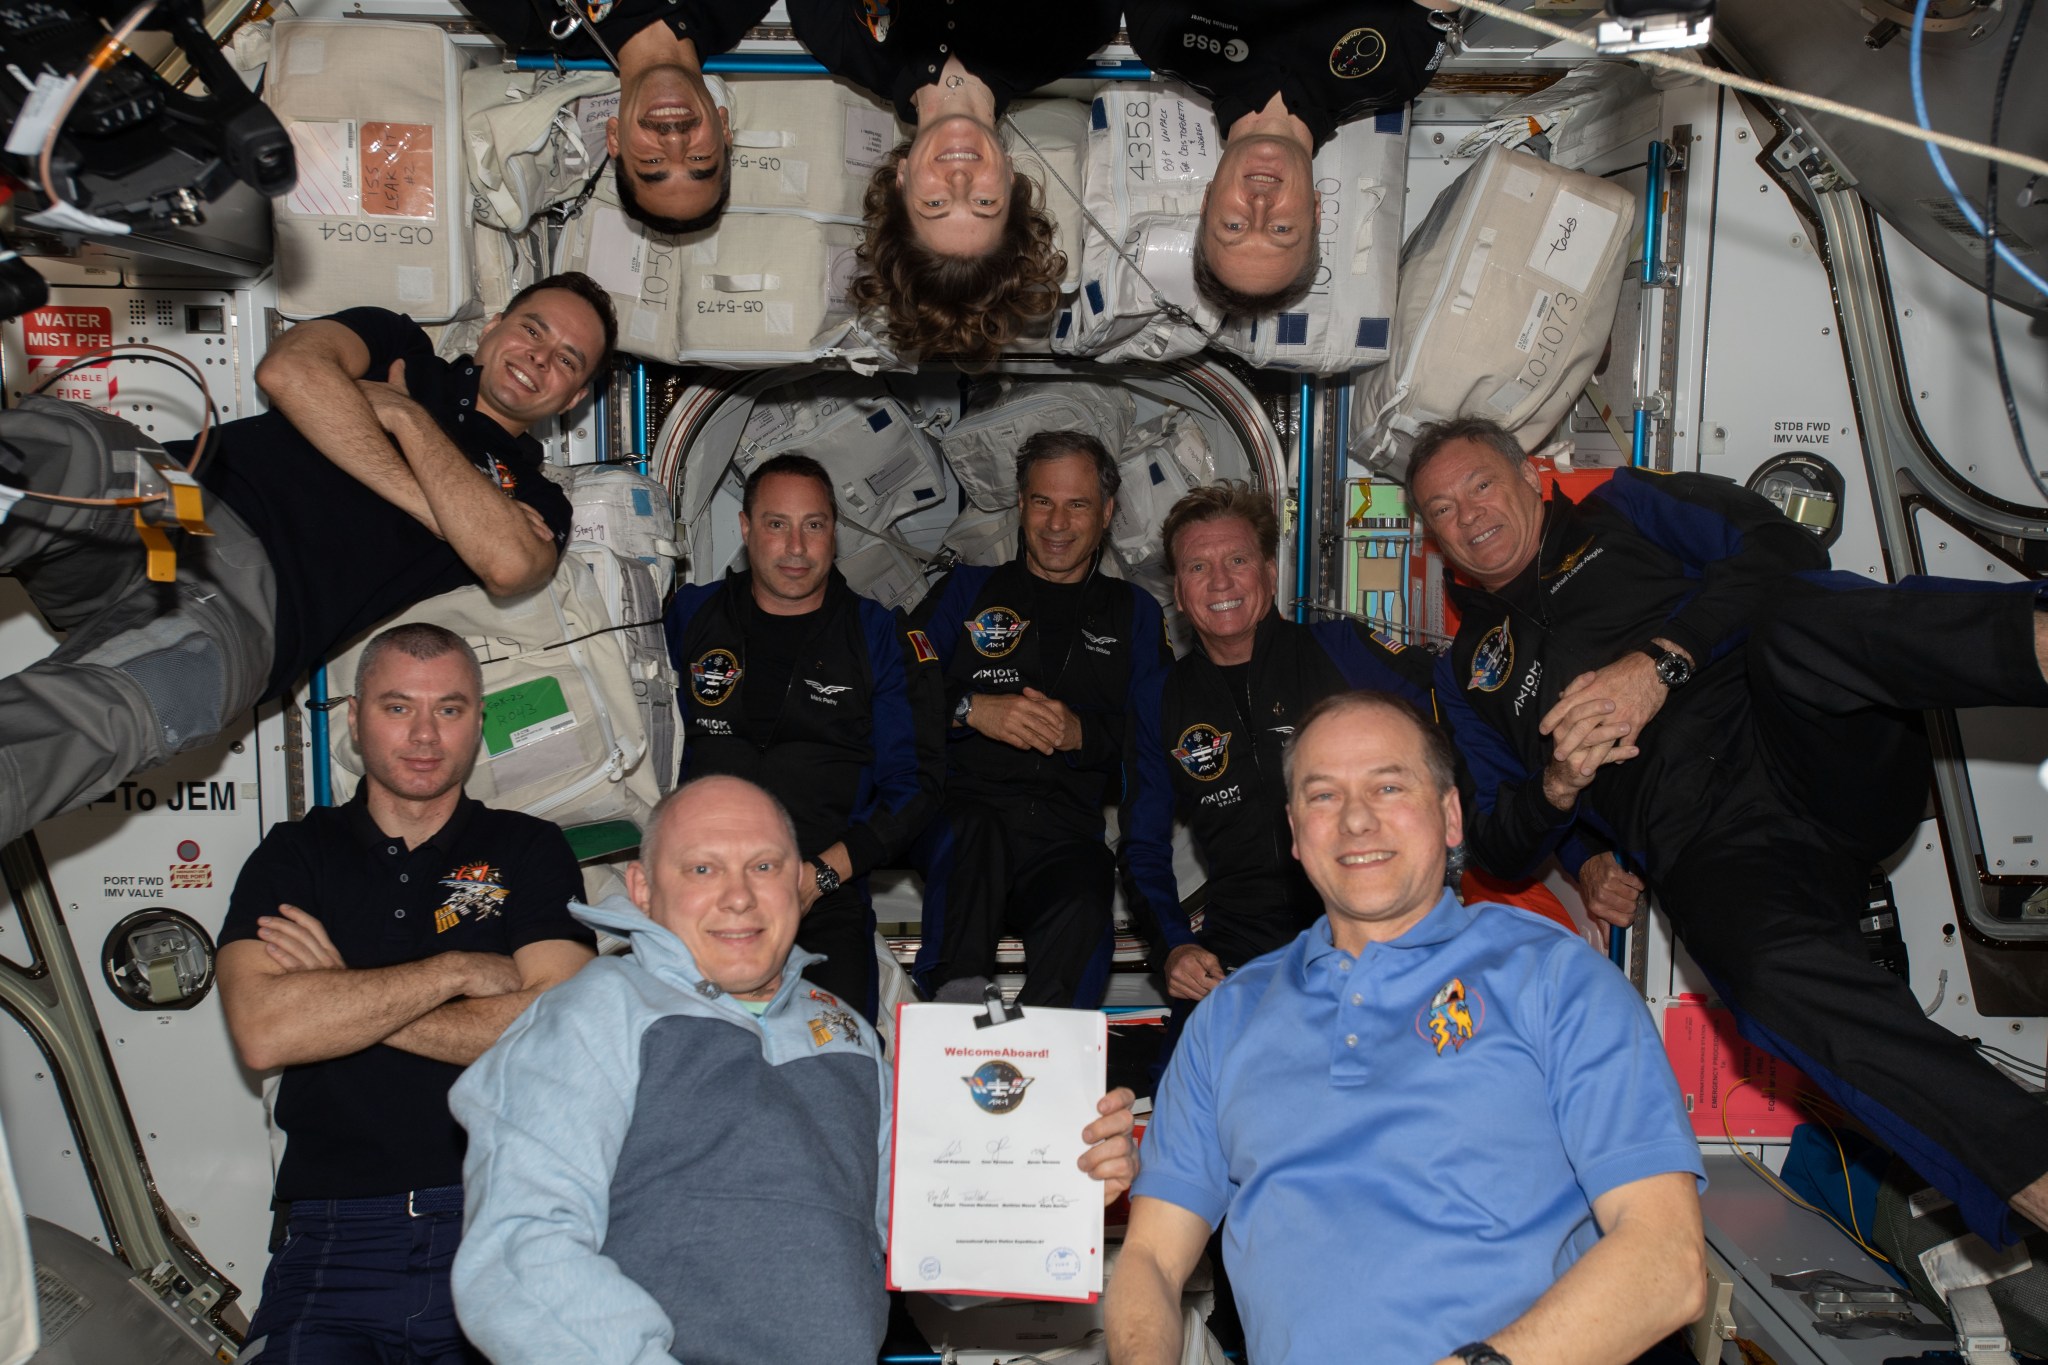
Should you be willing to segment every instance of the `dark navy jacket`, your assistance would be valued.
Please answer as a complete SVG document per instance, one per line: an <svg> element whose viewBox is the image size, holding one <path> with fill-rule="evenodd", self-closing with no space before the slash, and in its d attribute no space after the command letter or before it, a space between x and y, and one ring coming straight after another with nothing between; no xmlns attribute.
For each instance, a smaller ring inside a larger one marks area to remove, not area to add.
<svg viewBox="0 0 2048 1365"><path fill-rule="evenodd" d="M1693 680L1673 692L1641 736L1639 758L1605 767L1579 800L1576 813L1613 842L1623 863L1638 872L1672 863L1749 761L1752 742L1742 645L1752 621L1795 573L1827 567L1819 543L1760 496L1717 476L1622 469L1579 505L1554 491L1536 557L1520 577L1495 593L1453 580L1449 589L1461 615L1457 638L1438 666L1436 691L1478 788L1467 813L1467 842L1479 864L1500 877L1520 876L1553 846L1575 814L1557 811L1542 797L1540 776L1552 750L1537 726L1572 678L1615 661L1659 636L1683 647L1700 665Z"/></svg>
<svg viewBox="0 0 2048 1365"><path fill-rule="evenodd" d="M1346 619L1302 626L1271 611L1255 633L1250 675L1252 726L1248 735L1235 697L1223 674L1198 645L1167 673L1158 735L1162 750L1174 760L1170 769L1179 812L1190 827L1208 872L1206 903L1198 925L1177 914L1166 921L1166 947L1199 941L1231 968L1285 945L1322 912L1322 901L1293 856L1281 757L1301 714L1323 698L1348 689L1369 688L1401 695L1427 717L1437 716L1430 685L1435 659L1426 649L1405 647Z"/></svg>
<svg viewBox="0 0 2048 1365"><path fill-rule="evenodd" d="M806 858L844 840L855 878L907 847L938 808L944 764L939 672L929 645L920 648L907 635L900 615L854 592L834 570L829 580L823 614L793 674L769 745L759 747L744 734L748 629L759 616L748 572L734 571L721 583L678 588L665 620L670 655L683 681L678 693L687 728L681 778L719 774L741 776L766 788L790 810Z"/></svg>
<svg viewBox="0 0 2048 1365"><path fill-rule="evenodd" d="M966 727L948 726L947 791L1003 811L1041 841L1103 839L1103 808L1112 798L1120 803L1120 857L1134 904L1162 924L1180 921L1171 847L1171 790L1165 755L1150 739L1158 732L1158 703L1165 670L1171 660L1160 606L1144 589L1095 571L1087 581L1079 627L1065 659L1043 659L1033 630L1037 579L1020 557L998 567L958 566L926 597L913 619L936 649L944 671L947 710L968 693L1018 695L1030 686L1066 704L1081 721L1082 747L1048 756L988 739Z"/></svg>

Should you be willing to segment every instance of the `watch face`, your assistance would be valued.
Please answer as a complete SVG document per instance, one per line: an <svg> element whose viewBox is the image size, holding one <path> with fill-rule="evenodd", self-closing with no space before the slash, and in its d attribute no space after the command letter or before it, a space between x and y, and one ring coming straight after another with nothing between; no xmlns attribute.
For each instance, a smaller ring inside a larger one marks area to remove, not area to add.
<svg viewBox="0 0 2048 1365"><path fill-rule="evenodd" d="M1674 653L1667 653L1657 661L1657 671L1661 680L1668 686L1677 686L1689 681L1692 675L1692 667L1680 656Z"/></svg>

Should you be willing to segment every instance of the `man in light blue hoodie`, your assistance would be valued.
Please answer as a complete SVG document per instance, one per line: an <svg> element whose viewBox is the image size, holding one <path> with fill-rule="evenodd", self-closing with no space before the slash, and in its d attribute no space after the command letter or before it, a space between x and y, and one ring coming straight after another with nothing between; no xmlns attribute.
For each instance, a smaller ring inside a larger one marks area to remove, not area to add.
<svg viewBox="0 0 2048 1365"><path fill-rule="evenodd" d="M803 864L789 815L762 788L723 775L686 783L658 808L623 897L573 909L588 925L631 939L631 956L601 958L520 1017L451 1092L451 1109L468 1132L465 1235L453 1271L457 1315L469 1337L497 1363L708 1365L844 1365L877 1357L888 1318L882 1264L886 1236L890 1077L871 1029L847 1006L799 975L815 956L794 947ZM1133 1175L1128 1091L1105 1097L1082 1162L1114 1198Z"/></svg>

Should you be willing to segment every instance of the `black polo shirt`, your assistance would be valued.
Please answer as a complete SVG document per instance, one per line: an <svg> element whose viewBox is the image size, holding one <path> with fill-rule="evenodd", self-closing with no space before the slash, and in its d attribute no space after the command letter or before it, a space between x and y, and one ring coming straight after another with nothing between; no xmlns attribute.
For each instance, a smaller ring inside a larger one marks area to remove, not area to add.
<svg viewBox="0 0 2048 1365"><path fill-rule="evenodd" d="M1285 96L1287 110L1307 123L1318 150L1342 123L1403 108L1422 91L1448 50L1441 18L1412 0L1130 0L1125 13L1132 48L1159 75L1172 75L1209 96L1225 136L1239 117L1263 108L1276 92Z"/></svg>
<svg viewBox="0 0 2048 1365"><path fill-rule="evenodd" d="M556 825L517 812L494 810L464 796L444 827L414 850L377 828L360 793L347 806L315 808L301 822L277 824L242 868L219 939L222 944L256 937L257 918L289 903L317 917L349 968L375 968L421 960L449 950L509 954L532 943L561 938L593 946L594 934L568 914L567 902L582 895L581 875L566 840ZM448 1110L447 1093L464 1068L379 1044L346 1056L285 1068L275 1114L289 1139L275 1187L279 1199L354 1198L460 1184L465 1135Z"/></svg>
<svg viewBox="0 0 2048 1365"><path fill-rule="evenodd" d="M219 427L210 438L197 475L203 486L240 516L262 543L277 578L275 644L265 700L277 697L342 642L433 596L479 582L451 545L327 458L280 413L274 410ZM531 437L512 435L476 409L479 376L471 356L448 361L435 357L430 339L409 317L375 308L357 308L330 317L360 335L371 353L367 378L383 380L393 361L404 360L406 389L475 465L516 500L533 507L554 533L558 550L568 539L572 513L565 494L541 473L543 450ZM181 459L189 452L189 441L166 446Z"/></svg>
<svg viewBox="0 0 2048 1365"><path fill-rule="evenodd" d="M831 72L892 103L905 124L918 122L912 97L917 88L936 83L947 61L953 56L993 90L998 118L1013 99L1083 69L1091 55L1116 38L1121 0L1041 0L1027 8L985 0L897 0L884 7L857 0L788 0L787 12L797 40Z"/></svg>

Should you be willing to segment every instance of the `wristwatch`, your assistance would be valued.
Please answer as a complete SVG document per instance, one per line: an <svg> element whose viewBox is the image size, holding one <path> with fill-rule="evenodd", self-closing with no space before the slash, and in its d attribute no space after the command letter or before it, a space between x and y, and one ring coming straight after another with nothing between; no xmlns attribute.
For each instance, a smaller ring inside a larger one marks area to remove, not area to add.
<svg viewBox="0 0 2048 1365"><path fill-rule="evenodd" d="M962 696L955 706L952 713L952 724L956 726L967 726L972 708L974 697L971 692Z"/></svg>
<svg viewBox="0 0 2048 1365"><path fill-rule="evenodd" d="M1513 1365L1510 1360L1496 1350L1488 1343L1482 1341L1457 1348L1451 1354L1471 1365Z"/></svg>
<svg viewBox="0 0 2048 1365"><path fill-rule="evenodd" d="M1652 659L1658 678L1667 688L1674 689L1690 681L1694 674L1694 665L1681 654L1664 648L1653 641L1642 646L1640 651Z"/></svg>
<svg viewBox="0 0 2048 1365"><path fill-rule="evenodd" d="M821 895L828 895L839 889L842 883L840 877L831 866L819 858L812 858L807 860L814 869L814 878L817 889Z"/></svg>

